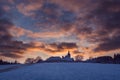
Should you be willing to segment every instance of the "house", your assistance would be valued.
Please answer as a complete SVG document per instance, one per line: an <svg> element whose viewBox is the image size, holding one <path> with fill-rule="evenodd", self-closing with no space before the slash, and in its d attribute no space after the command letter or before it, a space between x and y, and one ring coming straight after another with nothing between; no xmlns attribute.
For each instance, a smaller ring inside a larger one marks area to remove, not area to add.
<svg viewBox="0 0 120 80"><path fill-rule="evenodd" d="M44 62L61 62L63 60L59 57L50 57Z"/></svg>

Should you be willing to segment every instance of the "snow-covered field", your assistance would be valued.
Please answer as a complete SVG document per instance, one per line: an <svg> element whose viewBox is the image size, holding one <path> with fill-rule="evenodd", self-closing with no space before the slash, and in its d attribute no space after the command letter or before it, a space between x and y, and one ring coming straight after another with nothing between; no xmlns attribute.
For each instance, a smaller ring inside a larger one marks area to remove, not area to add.
<svg viewBox="0 0 120 80"><path fill-rule="evenodd" d="M6 72L4 72L0 73L0 80L120 80L120 65L116 64L99 64L83 63L38 63L40 64L36 64L28 66L21 67L17 69Z"/></svg>
<svg viewBox="0 0 120 80"><path fill-rule="evenodd" d="M10 68L8 67L18 66L16 65L0 65L0 70L3 69Z"/></svg>

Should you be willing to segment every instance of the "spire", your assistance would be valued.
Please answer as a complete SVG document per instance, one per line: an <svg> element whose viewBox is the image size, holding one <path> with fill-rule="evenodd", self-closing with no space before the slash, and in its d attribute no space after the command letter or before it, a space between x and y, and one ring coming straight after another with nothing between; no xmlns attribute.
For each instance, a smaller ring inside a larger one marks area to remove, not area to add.
<svg viewBox="0 0 120 80"><path fill-rule="evenodd" d="M70 51L68 51L68 54L70 54Z"/></svg>
<svg viewBox="0 0 120 80"><path fill-rule="evenodd" d="M70 52L69 50L67 55L70 57L71 57Z"/></svg>

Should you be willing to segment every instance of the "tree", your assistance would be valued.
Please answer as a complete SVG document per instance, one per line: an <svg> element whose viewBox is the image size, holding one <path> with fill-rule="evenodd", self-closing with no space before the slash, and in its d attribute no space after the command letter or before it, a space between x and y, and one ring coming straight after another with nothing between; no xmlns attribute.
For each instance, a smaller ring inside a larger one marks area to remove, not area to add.
<svg viewBox="0 0 120 80"><path fill-rule="evenodd" d="M36 58L34 61L36 63L42 62L43 61L41 57L39 56L37 57Z"/></svg>
<svg viewBox="0 0 120 80"><path fill-rule="evenodd" d="M75 57L75 61L79 62L83 60L83 56L82 55L78 55L76 56Z"/></svg>
<svg viewBox="0 0 120 80"><path fill-rule="evenodd" d="M27 58L25 61L26 64L30 64L42 62L43 61L41 57L37 56L39 57L34 58L36 59L32 58Z"/></svg>
<svg viewBox="0 0 120 80"><path fill-rule="evenodd" d="M119 54L114 54L114 63L119 63L120 65L120 54L118 53Z"/></svg>
<svg viewBox="0 0 120 80"><path fill-rule="evenodd" d="M27 58L25 62L26 64L30 64L34 63L34 58Z"/></svg>

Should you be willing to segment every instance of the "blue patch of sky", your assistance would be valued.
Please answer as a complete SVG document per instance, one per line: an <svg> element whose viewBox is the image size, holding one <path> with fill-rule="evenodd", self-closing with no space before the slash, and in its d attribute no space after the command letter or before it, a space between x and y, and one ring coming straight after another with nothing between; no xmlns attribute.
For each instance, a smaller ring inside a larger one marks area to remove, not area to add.
<svg viewBox="0 0 120 80"><path fill-rule="evenodd" d="M35 21L33 18L25 16L22 14L16 11L15 10L14 17L15 17L13 21L13 22L16 26L21 27L25 29L30 30L34 32L39 32L41 30L38 30L34 24L36 23L36 19Z"/></svg>
<svg viewBox="0 0 120 80"><path fill-rule="evenodd" d="M76 16L75 13L74 13L70 11L65 11L61 12L64 13L58 18L60 18L60 22L65 23L72 23L76 20Z"/></svg>

